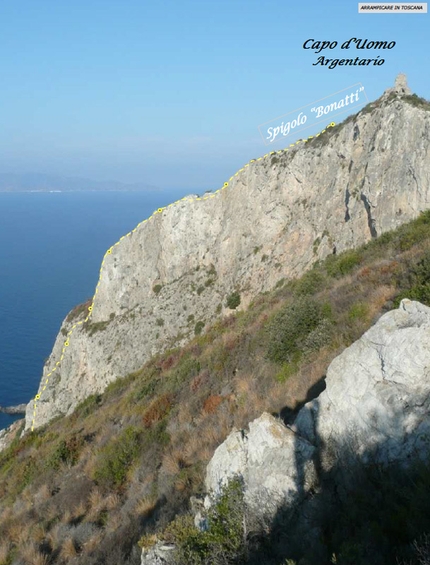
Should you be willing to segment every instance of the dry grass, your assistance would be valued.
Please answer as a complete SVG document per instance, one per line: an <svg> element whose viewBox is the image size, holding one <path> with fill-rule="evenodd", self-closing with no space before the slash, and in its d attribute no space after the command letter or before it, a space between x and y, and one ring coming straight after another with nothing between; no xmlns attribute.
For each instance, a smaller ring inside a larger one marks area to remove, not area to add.
<svg viewBox="0 0 430 565"><path fill-rule="evenodd" d="M49 562L48 556L41 553L33 541L29 542L28 541L20 544L19 549L20 556L26 565L47 565Z"/></svg>
<svg viewBox="0 0 430 565"><path fill-rule="evenodd" d="M154 400L146 411L143 417L143 423L145 427L151 427L155 423L160 421L166 416L170 409L173 405L173 397L169 394L164 394Z"/></svg>
<svg viewBox="0 0 430 565"><path fill-rule="evenodd" d="M63 559L68 559L76 557L78 553L76 549L75 544L72 538L67 538L62 545L62 546L60 554Z"/></svg>
<svg viewBox="0 0 430 565"><path fill-rule="evenodd" d="M86 514L87 510L87 506L85 502L81 501L80 503L73 508L72 514L72 518L75 519L80 517Z"/></svg>
<svg viewBox="0 0 430 565"><path fill-rule="evenodd" d="M31 539L35 541L35 542L39 544L46 538L47 534L45 527L40 523L36 523L33 527L31 531ZM1 559L0 562L1 564Z"/></svg>
<svg viewBox="0 0 430 565"><path fill-rule="evenodd" d="M6 564L8 559L9 552L11 547L9 543L8 542L4 542L0 544L0 565Z"/></svg>
<svg viewBox="0 0 430 565"><path fill-rule="evenodd" d="M33 490L31 485L28 485L22 492L21 496L22 498L27 504L26 508L29 509L33 503L34 501L34 495Z"/></svg>
<svg viewBox="0 0 430 565"><path fill-rule="evenodd" d="M179 408L178 417L177 415L177 420L180 425L191 423L193 419L193 415L191 411L190 406L187 404L182 404Z"/></svg>
<svg viewBox="0 0 430 565"><path fill-rule="evenodd" d="M84 544L84 548L87 553L91 553L99 548L103 540L104 535L102 531L98 532L97 532Z"/></svg>
<svg viewBox="0 0 430 565"><path fill-rule="evenodd" d="M61 521L63 524L67 524L71 521L72 517L72 513L70 510L66 510L62 515L61 517Z"/></svg>
<svg viewBox="0 0 430 565"><path fill-rule="evenodd" d="M83 463L83 470L86 475L91 477L94 473L96 466L96 458L94 453L94 449L90 446L86 447L81 455L82 459L86 463Z"/></svg>
<svg viewBox="0 0 430 565"><path fill-rule="evenodd" d="M134 509L134 513L142 517L148 516L155 508L157 501L156 497L152 496L147 496L141 499L140 499Z"/></svg>
<svg viewBox="0 0 430 565"><path fill-rule="evenodd" d="M368 306L369 304L369 310L371 317L372 317L379 313L382 307L386 302L394 297L396 293L396 289L394 286L384 285L377 288L373 291L369 297Z"/></svg>
<svg viewBox="0 0 430 565"><path fill-rule="evenodd" d="M105 499L105 508L110 511L114 510L114 509L118 508L121 502L121 498L118 494L114 493L110 493Z"/></svg>
<svg viewBox="0 0 430 565"><path fill-rule="evenodd" d="M190 461L194 461L198 458L197 456L204 445L200 434L196 432L190 434L190 435L183 447L183 452L186 459Z"/></svg>
<svg viewBox="0 0 430 565"><path fill-rule="evenodd" d="M29 537L23 537L23 528L22 524L18 521L19 522L12 522L9 526L7 530L7 539L18 546L19 546L22 541L27 541ZM26 531L25 534L29 534Z"/></svg>
<svg viewBox="0 0 430 565"><path fill-rule="evenodd" d="M231 331L222 335L222 339L223 347L228 351L233 351L238 345L240 341L240 336L235 332Z"/></svg>
<svg viewBox="0 0 430 565"><path fill-rule="evenodd" d="M56 503L52 502L48 503L45 509L44 514L44 518L48 520L48 521L52 521L58 517L59 515L59 511L57 506Z"/></svg>
<svg viewBox="0 0 430 565"><path fill-rule="evenodd" d="M162 467L166 474L171 475L175 475L188 465L185 459L183 449L178 448L168 450L164 456L162 462Z"/></svg>
<svg viewBox="0 0 430 565"><path fill-rule="evenodd" d="M91 492L89 498L89 508L86 516L86 520L92 521L96 519L100 512L105 509L106 505L105 503L105 499L101 491L97 486Z"/></svg>
<svg viewBox="0 0 430 565"><path fill-rule="evenodd" d="M252 384L250 379L246 374L246 376L241 374L237 376L234 380L234 387L238 394L241 395L246 395L250 391Z"/></svg>
<svg viewBox="0 0 430 565"><path fill-rule="evenodd" d="M45 502L49 499L51 495L49 487L45 484L43 484L39 489L36 494L34 498L38 500L37 501L41 502Z"/></svg>
<svg viewBox="0 0 430 565"><path fill-rule="evenodd" d="M60 523L57 523L50 529L46 537L50 544L53 550L57 550L59 548L60 544L59 532L61 525Z"/></svg>
<svg viewBox="0 0 430 565"><path fill-rule="evenodd" d="M113 532L117 531L122 524L123 522L123 518L120 512L115 512L117 513L110 513L109 515L108 522L106 526L106 531L109 532Z"/></svg>
<svg viewBox="0 0 430 565"><path fill-rule="evenodd" d="M202 408L203 412L207 413L208 414L214 414L216 411L219 405L223 402L224 398L223 396L217 395L210 395L205 401Z"/></svg>
<svg viewBox="0 0 430 565"><path fill-rule="evenodd" d="M231 431L231 424L229 415L221 412L216 420L215 418L209 416L203 424L200 434L202 439L202 443L210 448L215 445L220 445Z"/></svg>

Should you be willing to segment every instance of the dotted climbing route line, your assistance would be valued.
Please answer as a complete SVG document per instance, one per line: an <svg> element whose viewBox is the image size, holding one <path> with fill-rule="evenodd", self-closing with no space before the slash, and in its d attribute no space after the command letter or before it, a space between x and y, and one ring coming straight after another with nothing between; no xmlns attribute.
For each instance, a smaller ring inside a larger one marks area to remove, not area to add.
<svg viewBox="0 0 430 565"><path fill-rule="evenodd" d="M138 229L142 225L158 214L182 201L191 200L204 200L208 198L213 198L218 193L227 188L229 184L236 176L247 168L251 163L259 161L269 156L289 150L289 148L267 153L261 157L252 160L239 170L218 190L203 197L185 197L168 205L167 207L159 208L148 218L139 223L134 229L122 237L111 247L107 250L103 258L100 269L99 278L91 304L88 308L88 316L82 321L78 322L72 326L71 330L67 334L67 338L64 343L61 353L60 359L56 362L55 366L50 373L47 374L41 392L37 394L34 399L32 424L31 431L34 431L34 427L37 409L37 403L40 399L48 384L50 378L59 367L64 357L66 351L70 344L70 338L75 328L80 325L88 321L91 315L93 309L95 298L97 294L102 277L103 266L107 256L111 254L113 249ZM334 127L336 124L332 121L326 128L314 136L309 136L307 139L299 140L289 146L294 147L301 143L305 143L321 135L326 132L328 128Z"/></svg>

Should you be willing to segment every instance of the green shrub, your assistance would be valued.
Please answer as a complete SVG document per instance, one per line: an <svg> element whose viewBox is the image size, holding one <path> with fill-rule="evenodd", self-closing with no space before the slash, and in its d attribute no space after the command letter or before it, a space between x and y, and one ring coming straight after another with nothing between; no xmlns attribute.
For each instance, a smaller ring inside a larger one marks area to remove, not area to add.
<svg viewBox="0 0 430 565"><path fill-rule="evenodd" d="M331 318L323 318L316 328L309 333L304 339L302 344L301 349L303 353L308 354L312 352L319 351L323 347L330 344L332 340L333 336L334 325Z"/></svg>
<svg viewBox="0 0 430 565"><path fill-rule="evenodd" d="M199 294L200 296L205 289L205 287L201 285L201 286L198 287L197 292L198 296Z"/></svg>
<svg viewBox="0 0 430 565"><path fill-rule="evenodd" d="M241 301L239 292L234 292L228 296L227 299L227 304L226 302L227 307L231 309L235 309L239 306Z"/></svg>
<svg viewBox="0 0 430 565"><path fill-rule="evenodd" d="M188 323L192 323L194 321L195 317L193 314L190 314L187 319Z"/></svg>
<svg viewBox="0 0 430 565"><path fill-rule="evenodd" d="M293 375L298 371L299 367L300 355L297 355L294 361L290 363L287 362L283 363L281 368L275 376L275 379L280 383L284 383Z"/></svg>
<svg viewBox="0 0 430 565"><path fill-rule="evenodd" d="M207 274L211 277L216 277L217 273L216 272L215 266L212 264L211 263L210 268L207 272Z"/></svg>
<svg viewBox="0 0 430 565"><path fill-rule="evenodd" d="M393 304L394 308L398 308L402 299L407 298L411 300L417 301L422 303L430 307L430 283L423 285L416 285L412 287L408 290L402 292L394 299Z"/></svg>
<svg viewBox="0 0 430 565"><path fill-rule="evenodd" d="M97 483L108 489L112 489L118 488L124 484L127 474L127 472L140 452L140 437L141 431L129 425L122 433L110 440L108 444L101 448L97 456L93 477Z"/></svg>
<svg viewBox="0 0 430 565"><path fill-rule="evenodd" d="M189 356L184 356L173 371L172 376L173 381L178 385L182 384L197 375L200 371L201 367L200 362L196 358Z"/></svg>
<svg viewBox="0 0 430 565"><path fill-rule="evenodd" d="M332 277L338 278L343 276L349 273L358 265L362 262L362 254L355 250L351 250L343 253L338 256L330 255L326 260L325 265L327 273Z"/></svg>
<svg viewBox="0 0 430 565"><path fill-rule="evenodd" d="M427 100L421 97L419 97L414 93L415 94L407 95L402 96L402 100L413 106L427 110L430 110L430 101Z"/></svg>
<svg viewBox="0 0 430 565"><path fill-rule="evenodd" d="M286 305L269 321L266 329L268 336L268 351L267 355L270 360L282 363L286 362L291 363L295 354L305 349L311 345L309 343L306 347L306 339L312 332L318 328L324 319L331 320L331 308L329 304L323 304L309 297L301 296L293 302ZM322 327L318 330L321 332Z"/></svg>
<svg viewBox="0 0 430 565"><path fill-rule="evenodd" d="M362 320L366 318L368 312L368 308L367 304L360 302L359 303L353 304L350 309L348 313L348 316L349 320L353 321L358 320Z"/></svg>
<svg viewBox="0 0 430 565"><path fill-rule="evenodd" d="M155 424L150 428L146 430L143 438L145 447L148 449L152 446L156 445L161 446L167 446L170 442L170 434L166 431L167 425L167 418L163 419Z"/></svg>
<svg viewBox="0 0 430 565"><path fill-rule="evenodd" d="M190 565L201 565L210 564L217 565L242 562L246 554L246 537L244 533L244 502L242 482L238 479L233 479L222 491L215 505L208 510L208 529L203 532L196 528L192 516L188 515L178 517L165 529L165 535L175 543L176 547L175 563L186 563Z"/></svg>
<svg viewBox="0 0 430 565"><path fill-rule="evenodd" d="M103 321L92 323L88 320L84 325L85 328L88 332L90 336L91 336L98 332L105 330L109 323L109 321Z"/></svg>
<svg viewBox="0 0 430 565"><path fill-rule="evenodd" d="M164 326L164 320L161 318L157 318L156 322L157 326Z"/></svg>
<svg viewBox="0 0 430 565"><path fill-rule="evenodd" d="M88 397L77 406L74 411L75 416L83 418L88 416L95 410L96 410L101 403L102 399L101 395L97 394L93 394Z"/></svg>
<svg viewBox="0 0 430 565"><path fill-rule="evenodd" d="M153 292L157 295L159 294L162 288L162 285L158 284L157 284L153 286Z"/></svg>
<svg viewBox="0 0 430 565"><path fill-rule="evenodd" d="M133 395L133 399L136 403L143 399L153 394L154 394L157 385L155 380L153 379L152 379L145 382L137 389Z"/></svg>
<svg viewBox="0 0 430 565"><path fill-rule="evenodd" d="M309 295L314 294L324 288L326 279L322 273L315 270L311 270L307 272L295 283L294 288L295 294L300 295Z"/></svg>
<svg viewBox="0 0 430 565"><path fill-rule="evenodd" d="M397 308L403 298L407 298L421 302L426 305L430 306L430 251L427 251L420 261L413 267L411 267L408 273L408 278L407 282L399 281L402 286L406 285L410 287L401 292L394 300L394 306Z"/></svg>
<svg viewBox="0 0 430 565"><path fill-rule="evenodd" d="M51 453L46 459L45 463L46 467L57 470L63 463L69 466L72 466L76 464L78 460L80 452L83 446L83 439L73 434L70 438L61 440L55 447Z"/></svg>
<svg viewBox="0 0 430 565"><path fill-rule="evenodd" d="M22 481L19 490L20 491L33 482L34 478L40 473L36 460L34 458L30 457L24 465L22 473Z"/></svg>
<svg viewBox="0 0 430 565"><path fill-rule="evenodd" d="M201 334L205 324L201 321L200 321L196 323L194 331L195 335L199 335Z"/></svg>
<svg viewBox="0 0 430 565"><path fill-rule="evenodd" d="M404 226L408 229L401 229L399 233L398 245L399 251L405 251L409 249L414 245L426 239L430 234L429 226L425 223L417 223L412 226Z"/></svg>

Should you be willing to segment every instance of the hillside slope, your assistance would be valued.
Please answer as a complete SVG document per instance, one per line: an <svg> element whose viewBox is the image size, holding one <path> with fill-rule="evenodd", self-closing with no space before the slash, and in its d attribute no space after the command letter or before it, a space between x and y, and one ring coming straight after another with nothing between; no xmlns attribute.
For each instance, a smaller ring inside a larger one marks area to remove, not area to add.
<svg viewBox="0 0 430 565"><path fill-rule="evenodd" d="M141 546L188 508L189 498L202 490L207 466L217 448L234 429L243 429L263 412L273 413L291 424L300 408L322 392L329 363L357 339L387 311L396 308L401 298L408 297L430 306L430 215L428 211L414 221L367 243L364 247L325 259L296 281L281 281L275 290L258 296L246 311L236 312L211 326L206 333L195 337L188 345L154 357L135 372L110 384L103 394L87 397L70 416L61 417L19 439L24 421L12 445L0 454L0 562L9 565L140 565ZM389 543L390 551L380 565L393 565L390 555L407 546L426 526L425 516L430 516L425 503L430 497L429 473L426 469L418 488L413 489L404 505L397 488L384 480L384 504L371 502L372 512L387 509L388 519L395 508L395 522L384 530L384 543ZM360 540L360 532L366 533L370 515L365 505L354 514L349 497L343 512L350 513L350 530ZM343 514L330 542L336 549L345 539L342 532ZM367 565L369 561L354 560L354 565Z"/></svg>
<svg viewBox="0 0 430 565"><path fill-rule="evenodd" d="M227 304L245 308L257 294L273 288L280 279L300 276L318 259L355 247L414 218L430 206L430 105L396 87L387 91L380 99L349 119L306 144L252 162L233 177L226 188L202 198L189 198L170 206L140 225L106 254L90 320L84 323L89 304L79 306L65 319L43 371L36 411L32 400L27 406L25 430L42 426L58 415L71 414L76 406L89 395L102 392L110 382L139 369L153 354L186 343L216 319L230 311Z"/></svg>

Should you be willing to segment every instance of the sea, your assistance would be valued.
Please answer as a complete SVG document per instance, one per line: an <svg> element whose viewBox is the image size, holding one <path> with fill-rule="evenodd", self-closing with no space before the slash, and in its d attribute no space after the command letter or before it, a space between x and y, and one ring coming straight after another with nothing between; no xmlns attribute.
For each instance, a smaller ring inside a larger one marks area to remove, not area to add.
<svg viewBox="0 0 430 565"><path fill-rule="evenodd" d="M159 190L150 192L38 192L0 193L0 406L9 406L29 402L37 392L45 359L49 356L62 321L72 308L92 297L98 280L100 265L106 250L160 207L166 206L192 192ZM8 415L0 413L0 430L6 427L23 415Z"/></svg>

